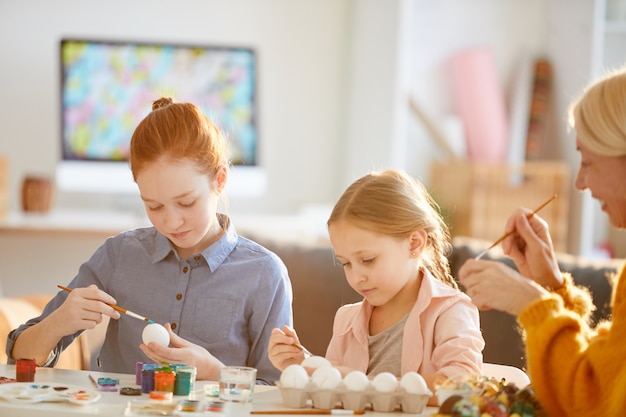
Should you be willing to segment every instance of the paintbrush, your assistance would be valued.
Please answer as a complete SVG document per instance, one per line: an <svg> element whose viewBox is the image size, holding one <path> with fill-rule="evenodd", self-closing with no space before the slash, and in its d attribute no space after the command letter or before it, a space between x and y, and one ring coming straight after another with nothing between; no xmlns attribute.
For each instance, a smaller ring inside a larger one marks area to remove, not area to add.
<svg viewBox="0 0 626 417"><path fill-rule="evenodd" d="M479 253L474 259L477 260L481 259L487 252L496 246L513 233L512 231L506 233L497 240L490 246ZM547 200L532 212L527 215L527 219L529 219L542 209L547 205L557 198L556 194Z"/></svg>
<svg viewBox="0 0 626 417"><path fill-rule="evenodd" d="M106 303L108 305L117 311L132 317L145 321L149 323L154 323L154 321L119 306L118 305ZM68 292L72 292L72 289L59 285L57 285L57 287L63 290Z"/></svg>
<svg viewBox="0 0 626 417"><path fill-rule="evenodd" d="M363 410L356 410L334 409L294 409L290 410L285 410L263 411L250 411L250 414L268 414L291 415L361 415L365 413Z"/></svg>
<svg viewBox="0 0 626 417"><path fill-rule="evenodd" d="M97 383L91 374L89 374L88 377L90 381L94 387L95 388L97 389L98 387Z"/></svg>
<svg viewBox="0 0 626 417"><path fill-rule="evenodd" d="M310 351L300 344L296 342L291 345L301 350L305 355L310 357L315 356Z"/></svg>

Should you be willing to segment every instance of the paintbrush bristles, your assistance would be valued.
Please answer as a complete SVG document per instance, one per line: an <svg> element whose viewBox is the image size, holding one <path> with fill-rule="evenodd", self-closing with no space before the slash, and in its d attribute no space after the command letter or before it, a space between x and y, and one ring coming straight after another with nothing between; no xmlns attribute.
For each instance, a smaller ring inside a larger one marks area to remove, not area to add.
<svg viewBox="0 0 626 417"><path fill-rule="evenodd" d="M490 246L478 254L474 259L477 260L481 259L487 252L499 244L503 241L513 233L513 231L509 231L503 235L498 239ZM531 218L542 209L558 197L556 194L550 198L543 203L532 212L527 215L527 219Z"/></svg>

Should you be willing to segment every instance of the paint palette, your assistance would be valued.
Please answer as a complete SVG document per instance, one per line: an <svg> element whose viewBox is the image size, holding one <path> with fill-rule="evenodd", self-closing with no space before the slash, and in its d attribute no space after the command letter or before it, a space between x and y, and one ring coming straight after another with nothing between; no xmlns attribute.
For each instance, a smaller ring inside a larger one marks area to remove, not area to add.
<svg viewBox="0 0 626 417"><path fill-rule="evenodd" d="M44 384L46 383L37 383L26 382L22 383L9 383L0 385L0 398L11 402L18 403L60 402L69 402L74 404L85 405L97 402L101 397L100 393L94 390L78 386L65 385L56 383Z"/></svg>

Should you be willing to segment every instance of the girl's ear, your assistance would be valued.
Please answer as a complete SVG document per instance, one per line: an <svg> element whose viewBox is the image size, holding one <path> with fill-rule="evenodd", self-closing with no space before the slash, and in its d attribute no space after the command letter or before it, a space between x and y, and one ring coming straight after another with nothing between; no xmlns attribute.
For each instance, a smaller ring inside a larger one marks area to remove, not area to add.
<svg viewBox="0 0 626 417"><path fill-rule="evenodd" d="M217 193L221 193L224 189L226 185L228 175L228 171L226 167L222 165L218 167L218 168L215 175L215 179L216 189Z"/></svg>
<svg viewBox="0 0 626 417"><path fill-rule="evenodd" d="M418 229L411 233L409 237L409 249L411 257L419 257L426 247L428 238L427 233L422 229Z"/></svg>

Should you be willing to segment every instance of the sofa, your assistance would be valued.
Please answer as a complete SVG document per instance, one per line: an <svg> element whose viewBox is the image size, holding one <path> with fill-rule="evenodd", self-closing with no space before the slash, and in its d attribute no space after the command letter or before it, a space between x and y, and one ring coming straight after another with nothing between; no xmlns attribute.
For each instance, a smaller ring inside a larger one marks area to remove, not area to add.
<svg viewBox="0 0 626 417"><path fill-rule="evenodd" d="M267 238L268 234L257 235L241 233L276 253L287 265L293 288L294 326L302 342L312 353L323 356L332 334L332 325L336 310L344 304L360 301L361 297L347 284L342 268L336 261L329 242L306 239L299 240ZM480 311L481 326L486 343L483 361L497 364L510 365L525 369L524 346L515 318L507 314L495 311ZM576 283L590 287L597 309L592 318L594 322L609 317L611 312L610 306L611 290L607 275L616 271L621 264L621 260L592 261L565 254L558 254L561 269L572 273ZM51 294L0 299L0 337L6 341L6 334L14 327L39 313ZM95 359L104 336L106 321L92 330L84 332L79 341L74 343L62 354L59 367L83 369L95 369ZM457 276L457 272L464 261L475 256L492 242L455 236L452 252L449 256L453 276ZM512 262L495 247L483 259L498 260L513 266Z"/></svg>
<svg viewBox="0 0 626 417"><path fill-rule="evenodd" d="M280 256L287 266L293 286L294 326L301 341L315 355L324 355L327 346L332 334L332 324L336 310L343 304L359 301L361 297L347 284L342 268L336 261L332 250L327 243L308 244L300 243L274 241L266 238L249 236ZM486 344L484 351L484 361L497 364L510 365L525 369L524 347L522 338L515 318L505 313L494 311L480 311L481 326ZM597 308L591 319L595 322L610 317L611 287L608 280L608 275L615 272L622 265L622 260L600 260L594 261L559 253L558 258L562 271L570 272L577 284L587 286L590 290ZM453 242L453 249L449 257L452 273L456 277L459 269L466 259L475 257L480 251L489 246L491 242L465 237L454 237ZM497 260L514 267L513 262L496 247L489 252L483 259Z"/></svg>

